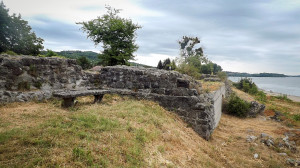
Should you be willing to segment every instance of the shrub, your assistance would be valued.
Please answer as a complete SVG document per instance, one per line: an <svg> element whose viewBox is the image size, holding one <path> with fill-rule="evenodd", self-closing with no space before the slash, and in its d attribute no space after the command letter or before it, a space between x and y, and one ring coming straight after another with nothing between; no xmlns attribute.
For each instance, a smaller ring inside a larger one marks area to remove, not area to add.
<svg viewBox="0 0 300 168"><path fill-rule="evenodd" d="M187 64L188 63L182 63L180 64L179 64L176 70L177 71L183 74L186 74L195 78L196 79L200 79L201 74L200 74L198 69L195 66Z"/></svg>
<svg viewBox="0 0 300 168"><path fill-rule="evenodd" d="M243 118L247 117L248 113L250 109L250 104L247 102L241 99L237 96L233 94L230 98L228 104L226 106L226 111L228 114Z"/></svg>
<svg viewBox="0 0 300 168"><path fill-rule="evenodd" d="M58 56L59 55L55 52L51 50L47 49L46 57Z"/></svg>
<svg viewBox="0 0 300 168"><path fill-rule="evenodd" d="M9 51L4 52L4 54L12 55L13 56L17 55L18 54L12 51L8 50Z"/></svg>

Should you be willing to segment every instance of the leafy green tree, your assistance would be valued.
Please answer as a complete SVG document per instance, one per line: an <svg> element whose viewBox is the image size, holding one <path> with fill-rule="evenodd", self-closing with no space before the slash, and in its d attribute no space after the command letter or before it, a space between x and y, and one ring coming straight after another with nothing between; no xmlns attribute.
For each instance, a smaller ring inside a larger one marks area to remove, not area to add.
<svg viewBox="0 0 300 168"><path fill-rule="evenodd" d="M8 10L2 1L0 4L0 53L5 51L8 50L9 46L8 45L9 43L7 38L9 35L10 30L8 26L9 25L11 24L11 19L8 13L9 10Z"/></svg>
<svg viewBox="0 0 300 168"><path fill-rule="evenodd" d="M157 67L157 69L163 69L163 66L161 60L159 60Z"/></svg>
<svg viewBox="0 0 300 168"><path fill-rule="evenodd" d="M88 69L92 67L92 66L91 62L85 57L83 56L77 59L77 63L83 68L81 69Z"/></svg>
<svg viewBox="0 0 300 168"><path fill-rule="evenodd" d="M136 33L135 33L137 29L142 28L138 24L134 24L131 19L127 19L121 18L118 14L121 10L111 8L110 6L107 6L107 13L102 16L87 22L81 22L76 24L82 24L82 30L87 33L87 37L91 39L95 42L95 45L102 43L103 52L98 56L101 60L103 65L107 65L109 66L121 64L122 65L128 65L128 60L134 59L133 53L139 48L135 43Z"/></svg>
<svg viewBox="0 0 300 168"><path fill-rule="evenodd" d="M0 52L4 52L5 51L10 50L18 54L33 55L37 55L39 54L41 49L43 49L43 39L37 37L35 33L31 31L33 30L32 29L28 24L28 22L22 19L20 13L19 15L15 14L11 15L8 14L8 10L2 1L0 4L0 41L1 39L0 46Z"/></svg>

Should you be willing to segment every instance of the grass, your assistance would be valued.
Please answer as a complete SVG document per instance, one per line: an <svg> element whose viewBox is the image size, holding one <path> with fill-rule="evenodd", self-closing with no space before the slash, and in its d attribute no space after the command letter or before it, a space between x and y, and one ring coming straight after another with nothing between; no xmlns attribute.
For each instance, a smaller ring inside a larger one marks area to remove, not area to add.
<svg viewBox="0 0 300 168"><path fill-rule="evenodd" d="M156 103L143 100L139 101L128 98L111 95L106 95L101 104L91 104L93 97L82 97L76 107L69 109L60 108L60 101L55 99L47 102L12 103L0 106L0 167L264 167L280 165L286 166L284 158L277 156L276 151L267 148L261 144L255 145L245 142L245 137L249 134L247 130L252 129L255 135L264 132L276 138L283 135L275 132L284 126L279 123L271 121L263 121L256 118L248 119L241 119L225 115L222 118L210 141L206 141L200 137L180 119L175 115L165 110ZM261 159L253 160L253 152L259 153ZM289 157L295 157L292 152Z"/></svg>
<svg viewBox="0 0 300 168"><path fill-rule="evenodd" d="M202 85L202 87L205 92L209 92L218 90L220 87L224 85L222 82L213 82L209 81L199 80L199 81Z"/></svg>

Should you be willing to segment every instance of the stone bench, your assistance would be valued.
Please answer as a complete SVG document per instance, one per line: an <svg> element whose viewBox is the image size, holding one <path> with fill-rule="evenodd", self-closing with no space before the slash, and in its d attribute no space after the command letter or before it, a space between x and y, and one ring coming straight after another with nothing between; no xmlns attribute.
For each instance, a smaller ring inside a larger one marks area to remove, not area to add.
<svg viewBox="0 0 300 168"><path fill-rule="evenodd" d="M108 94L112 92L108 90L69 90L67 91L58 91L53 93L53 96L56 97L62 98L63 100L62 106L67 108L68 107L74 106L75 101L76 97L83 96L94 95L94 103L96 103L101 102L102 98L103 98L104 94Z"/></svg>

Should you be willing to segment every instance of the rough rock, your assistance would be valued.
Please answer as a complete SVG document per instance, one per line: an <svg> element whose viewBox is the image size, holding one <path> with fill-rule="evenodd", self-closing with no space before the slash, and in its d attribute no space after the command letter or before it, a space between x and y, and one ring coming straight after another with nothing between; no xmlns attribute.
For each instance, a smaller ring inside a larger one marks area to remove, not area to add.
<svg viewBox="0 0 300 168"><path fill-rule="evenodd" d="M0 102L26 101L31 98L29 96L33 94L39 97L39 95L47 94L55 89L79 89L78 82L82 79L83 73L81 67L77 65L76 60L56 58L45 58L30 56L20 56L0 55L0 91L7 91L6 94L0 97ZM43 92L33 92L37 90L41 91ZM16 93L21 91L25 93ZM31 93L26 93L28 91Z"/></svg>
<svg viewBox="0 0 300 168"><path fill-rule="evenodd" d="M255 117L259 114L262 114L264 111L265 107L266 106L255 101L251 101L253 102L250 102L250 109L248 115L250 117Z"/></svg>
<svg viewBox="0 0 300 168"><path fill-rule="evenodd" d="M280 111L275 111L275 115L271 117L270 118L278 122L280 122L281 121L280 116L281 118L282 114Z"/></svg>
<svg viewBox="0 0 300 168"><path fill-rule="evenodd" d="M274 141L272 137L267 134L263 133L262 132L260 136L261 140L260 141L266 145L270 147L270 146L274 146Z"/></svg>
<svg viewBox="0 0 300 168"><path fill-rule="evenodd" d="M289 158L288 157L287 161L286 161L288 165L293 166L297 166L295 167L300 166L300 160L297 160Z"/></svg>

